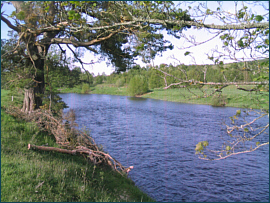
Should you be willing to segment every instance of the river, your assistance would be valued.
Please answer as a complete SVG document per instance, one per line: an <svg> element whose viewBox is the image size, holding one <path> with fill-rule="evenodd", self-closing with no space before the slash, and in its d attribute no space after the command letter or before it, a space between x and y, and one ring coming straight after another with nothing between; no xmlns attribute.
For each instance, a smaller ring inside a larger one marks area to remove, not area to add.
<svg viewBox="0 0 270 203"><path fill-rule="evenodd" d="M128 175L138 187L157 201L164 202L250 202L258 201L268 202L269 198L269 146L263 147L252 153L242 154L218 161L208 161L199 159L195 154L195 146L200 141L208 140L210 145L221 144L221 135L225 133L223 122L236 113L237 108L221 107L214 107L206 105L199 105L178 103L149 99L121 96L86 94L71 94L59 94L70 108L74 109L76 114L76 121L80 128L87 128L97 143L102 145L104 149L125 166L135 166ZM269 122L268 118L261 122Z"/></svg>

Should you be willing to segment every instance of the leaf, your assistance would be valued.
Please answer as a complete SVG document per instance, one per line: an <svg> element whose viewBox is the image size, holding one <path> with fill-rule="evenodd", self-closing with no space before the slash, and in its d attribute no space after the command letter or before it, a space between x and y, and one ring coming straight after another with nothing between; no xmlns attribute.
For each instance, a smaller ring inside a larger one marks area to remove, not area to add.
<svg viewBox="0 0 270 203"><path fill-rule="evenodd" d="M204 147L208 146L209 145L208 141L203 141L202 144Z"/></svg>
<svg viewBox="0 0 270 203"><path fill-rule="evenodd" d="M232 149L231 148L230 146L226 146L226 150L228 151Z"/></svg>
<svg viewBox="0 0 270 203"><path fill-rule="evenodd" d="M24 20L25 19L25 15L24 11L20 11L20 12L16 14L17 19L20 20Z"/></svg>
<svg viewBox="0 0 270 203"><path fill-rule="evenodd" d="M73 16L75 13L75 11L74 10L70 10L69 12L68 10L68 14L69 16Z"/></svg>
<svg viewBox="0 0 270 203"><path fill-rule="evenodd" d="M50 7L51 6L49 6L48 6L44 9L47 13Z"/></svg>
<svg viewBox="0 0 270 203"><path fill-rule="evenodd" d="M63 2L62 1L61 6L67 6L69 4L67 2Z"/></svg>
<svg viewBox="0 0 270 203"><path fill-rule="evenodd" d="M241 40L237 41L238 46L240 47L244 47L244 44L242 40L240 39Z"/></svg>
<svg viewBox="0 0 270 203"><path fill-rule="evenodd" d="M258 146L260 143L261 142L256 142L256 146Z"/></svg>
<svg viewBox="0 0 270 203"><path fill-rule="evenodd" d="M236 115L240 115L241 114L241 110L237 110L236 113Z"/></svg>
<svg viewBox="0 0 270 203"><path fill-rule="evenodd" d="M196 146L195 150L199 152L201 152L203 150L203 146L201 142L199 142Z"/></svg>
<svg viewBox="0 0 270 203"><path fill-rule="evenodd" d="M191 53L188 51L183 54L186 56L190 54Z"/></svg>
<svg viewBox="0 0 270 203"><path fill-rule="evenodd" d="M16 16L16 12L14 10L9 17L13 17Z"/></svg>
<svg viewBox="0 0 270 203"><path fill-rule="evenodd" d="M248 128L245 128L244 130L245 132L249 132Z"/></svg>
<svg viewBox="0 0 270 203"><path fill-rule="evenodd" d="M82 17L81 16L79 13L76 13L74 16L75 19L78 20Z"/></svg>
<svg viewBox="0 0 270 203"><path fill-rule="evenodd" d="M259 15L257 15L256 17L255 15L255 20L259 22L263 20L264 19L263 16Z"/></svg>

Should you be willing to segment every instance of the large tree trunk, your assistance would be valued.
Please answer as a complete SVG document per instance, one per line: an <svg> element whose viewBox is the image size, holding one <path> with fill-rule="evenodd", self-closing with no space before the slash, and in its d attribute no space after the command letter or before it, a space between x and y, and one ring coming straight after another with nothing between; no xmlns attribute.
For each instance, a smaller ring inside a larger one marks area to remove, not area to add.
<svg viewBox="0 0 270 203"><path fill-rule="evenodd" d="M25 89L25 94L22 111L26 112L30 112L36 109L39 109L42 104L42 97L44 96L45 88L44 66L45 61L45 57L47 53L49 46L45 47L38 47L33 44L29 44L29 50L31 57L31 62L35 69L34 81L33 85L29 88Z"/></svg>

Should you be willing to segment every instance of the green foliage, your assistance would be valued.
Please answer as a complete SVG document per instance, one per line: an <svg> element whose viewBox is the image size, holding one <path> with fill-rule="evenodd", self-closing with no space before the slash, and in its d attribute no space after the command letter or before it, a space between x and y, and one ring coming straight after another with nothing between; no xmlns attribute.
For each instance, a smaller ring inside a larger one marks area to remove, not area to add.
<svg viewBox="0 0 270 203"><path fill-rule="evenodd" d="M124 86L125 82L125 79L124 78L120 78L115 82L117 83L115 83L117 87L121 87Z"/></svg>
<svg viewBox="0 0 270 203"><path fill-rule="evenodd" d="M65 108L69 108L68 107L66 103L62 101L62 99L58 94L57 92L51 92L45 91L45 93L43 99L43 106L39 107L42 109L50 109L51 111L55 116L58 115L59 112Z"/></svg>
<svg viewBox="0 0 270 203"><path fill-rule="evenodd" d="M82 88L81 92L82 94L86 94L90 92L90 88L89 84L85 83L82 84Z"/></svg>
<svg viewBox="0 0 270 203"><path fill-rule="evenodd" d="M209 145L208 141L202 141L198 143L195 148L196 154L202 154L203 155L204 154L203 150Z"/></svg>
<svg viewBox="0 0 270 203"><path fill-rule="evenodd" d="M263 16L260 15L256 15L255 18L256 21L259 22L260 22L264 19Z"/></svg>
<svg viewBox="0 0 270 203"><path fill-rule="evenodd" d="M191 52L187 51L183 54L186 56L190 54L190 53Z"/></svg>
<svg viewBox="0 0 270 203"><path fill-rule="evenodd" d="M149 79L149 87L150 89L159 88L163 86L164 84L164 80L160 77L156 71L152 71L151 75Z"/></svg>
<svg viewBox="0 0 270 203"><path fill-rule="evenodd" d="M227 103L227 96L225 95L218 94L220 95L215 95L212 97L212 101L211 102L212 106L225 106Z"/></svg>
<svg viewBox="0 0 270 203"><path fill-rule="evenodd" d="M96 85L104 83L103 82L103 76L101 75L99 75L94 78L94 84Z"/></svg>
<svg viewBox="0 0 270 203"><path fill-rule="evenodd" d="M134 96L143 94L147 92L148 90L148 84L145 77L143 76L142 76L137 75L133 77L130 81L128 87L128 92L130 96Z"/></svg>

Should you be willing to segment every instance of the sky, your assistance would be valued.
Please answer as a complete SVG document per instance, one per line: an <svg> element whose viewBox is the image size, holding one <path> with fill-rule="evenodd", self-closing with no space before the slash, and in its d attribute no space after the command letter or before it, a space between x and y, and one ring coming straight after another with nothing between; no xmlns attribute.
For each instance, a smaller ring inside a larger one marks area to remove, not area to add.
<svg viewBox="0 0 270 203"><path fill-rule="evenodd" d="M167 40L171 41L174 46L174 49L163 52L162 56L156 56L152 63L155 65L159 65L163 63L176 65L180 63L185 65L196 64L213 64L213 62L208 59L207 53L211 52L211 48L212 49L217 47L222 52L222 45L221 41L217 38L199 46L183 50L179 50L190 45L182 38L180 40L168 35L164 30L162 33ZM88 62L92 60L97 63L90 65L83 65L89 72L94 74L95 76L99 74L105 73L107 75L111 74L115 69L113 66L108 66L105 60L103 60L98 62L97 56L89 52L85 52L82 61L84 62ZM182 32L188 36L192 36L197 39L195 41L201 42L210 38L213 36L210 33L203 29L197 30L199 29L192 28ZM6 39L10 38L7 35L9 29L5 23L1 20L1 39ZM233 1L224 1L223 6L224 10L234 13L234 7L235 5ZM9 14L16 9L11 5L4 4L4 5L0 12L5 11L6 14ZM206 3L208 7L215 10L218 6L217 2L210 1ZM252 9L256 12L254 13L263 14L261 8L254 7ZM143 63L140 59L136 61L141 67L145 67L147 64ZM219 23L212 19L208 19L208 23ZM186 3L181 3L182 8L187 8L188 4ZM184 53L188 50L191 54L185 56ZM67 53L70 57L73 54L68 50ZM82 66L78 63L72 65L80 67ZM227 63L234 61L228 60L224 62ZM178 59L174 61L173 57ZM264 3L267 4L267 2Z"/></svg>

